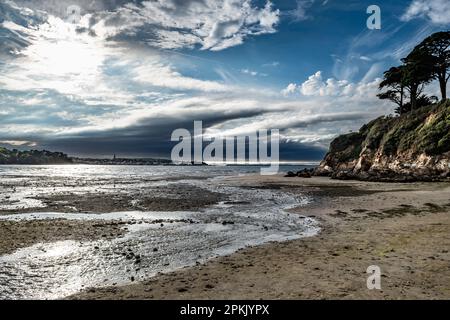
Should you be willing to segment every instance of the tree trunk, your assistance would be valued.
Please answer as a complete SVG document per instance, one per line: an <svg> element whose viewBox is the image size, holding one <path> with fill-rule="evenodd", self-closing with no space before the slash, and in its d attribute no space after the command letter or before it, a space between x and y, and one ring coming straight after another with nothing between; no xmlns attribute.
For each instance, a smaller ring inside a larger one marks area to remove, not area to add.
<svg viewBox="0 0 450 320"><path fill-rule="evenodd" d="M415 110L417 106L417 95L418 87L413 87L411 91L411 111Z"/></svg>
<svg viewBox="0 0 450 320"><path fill-rule="evenodd" d="M403 110L404 98L404 87L402 84L400 94L400 115L403 114Z"/></svg>
<svg viewBox="0 0 450 320"><path fill-rule="evenodd" d="M446 76L444 73L444 76L439 76L439 80L441 93L442 97L442 101L445 101L447 98L446 86L447 86Z"/></svg>

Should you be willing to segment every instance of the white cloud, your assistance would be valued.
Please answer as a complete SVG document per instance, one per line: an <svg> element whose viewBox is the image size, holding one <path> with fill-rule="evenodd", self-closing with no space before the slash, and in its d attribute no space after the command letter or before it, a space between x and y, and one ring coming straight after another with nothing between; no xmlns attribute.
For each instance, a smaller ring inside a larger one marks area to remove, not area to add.
<svg viewBox="0 0 450 320"><path fill-rule="evenodd" d="M300 94L304 96L317 97L337 97L339 96L351 98L356 96L361 97L366 95L375 97L377 92L380 79L377 78L371 82L366 80L371 79L378 69L378 65L377 65L369 71L364 79L358 83L351 83L345 80L338 80L334 78L323 79L322 72L319 71L312 75L304 82L300 84L290 83L282 92L284 96L295 94Z"/></svg>
<svg viewBox="0 0 450 320"><path fill-rule="evenodd" d="M100 1L78 0L44 1L17 0L23 6L30 7L35 10L30 12L37 16L37 9L44 10L50 14L61 19L65 19L65 11L69 5L75 4L81 6L83 18L89 22L84 28L103 38L119 38L123 40L131 38L135 41L146 43L154 47L165 49L190 48L197 46L204 50L217 51L242 44L247 37L274 33L279 20L280 10L274 9L271 2L267 1L264 6L257 6L250 0L152 0L137 2L98 0ZM10 9L23 10L8 0L7 4Z"/></svg>
<svg viewBox="0 0 450 320"><path fill-rule="evenodd" d="M183 76L172 67L157 61L156 62L154 57L151 59L143 59L127 66L131 69L132 79L145 85L148 85L182 91L183 90L193 90L209 92L220 92L231 91L233 88L224 84L215 81L201 80L189 77Z"/></svg>
<svg viewBox="0 0 450 320"><path fill-rule="evenodd" d="M367 61L367 62L372 61L372 59L366 56L360 56L360 58L359 56L360 60Z"/></svg>
<svg viewBox="0 0 450 320"><path fill-rule="evenodd" d="M404 14L402 15L401 20L405 21L409 21L415 18L420 17L425 17L429 19L432 23L437 24L450 24L450 1L446 0L413 0L409 6Z"/></svg>
<svg viewBox="0 0 450 320"><path fill-rule="evenodd" d="M15 147L23 146L34 147L37 145L36 142L28 141L18 141L14 140L10 141L6 140L0 140L0 144L7 145Z"/></svg>
<svg viewBox="0 0 450 320"><path fill-rule="evenodd" d="M308 96L320 95L322 96L326 94L325 90L327 86L327 84L323 82L322 75L321 71L319 71L312 75L303 83L298 87L300 87L300 91L303 95Z"/></svg>
<svg viewBox="0 0 450 320"><path fill-rule="evenodd" d="M198 1L194 0L181 1L175 0L156 0L154 1L145 1L141 5L128 4L112 13L96 16L97 22L92 28L98 34L111 37L120 35L131 36L136 36L139 29L139 39L153 46L166 49L183 48L191 48L198 45L204 50L217 51L242 44L247 37L277 32L275 28L279 20L279 10L274 10L272 4L269 0L263 8L255 7L251 0L227 0L223 1L213 0Z"/></svg>
<svg viewBox="0 0 450 320"><path fill-rule="evenodd" d="M278 67L280 66L280 62L278 61L274 61L272 62L263 64L262 66L265 67L274 67L272 68Z"/></svg>
<svg viewBox="0 0 450 320"><path fill-rule="evenodd" d="M310 19L310 17L307 12L308 9L314 4L315 0L297 0L296 3L296 8L288 12L288 15L294 19L294 21L302 21Z"/></svg>
<svg viewBox="0 0 450 320"><path fill-rule="evenodd" d="M264 77L269 76L265 73L260 73L260 72L248 69L241 69L241 73L247 75L249 75L254 77L261 76L259 77Z"/></svg>
<svg viewBox="0 0 450 320"><path fill-rule="evenodd" d="M247 69L243 69L242 68L241 73L253 76L257 76L258 74L258 72Z"/></svg>
<svg viewBox="0 0 450 320"><path fill-rule="evenodd" d="M363 83L368 83L375 80L375 79L379 78L382 73L383 73L384 63L374 63L367 72L361 81Z"/></svg>
<svg viewBox="0 0 450 320"><path fill-rule="evenodd" d="M297 91L298 87L297 89L297 84L293 83L290 83L286 88L282 90L282 93L285 97L286 96L293 94Z"/></svg>

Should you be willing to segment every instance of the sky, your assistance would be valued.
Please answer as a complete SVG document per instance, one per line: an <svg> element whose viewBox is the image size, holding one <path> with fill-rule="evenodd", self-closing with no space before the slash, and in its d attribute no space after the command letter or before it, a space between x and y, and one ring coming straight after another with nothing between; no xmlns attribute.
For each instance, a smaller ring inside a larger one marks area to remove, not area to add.
<svg viewBox="0 0 450 320"><path fill-rule="evenodd" d="M223 0L68 0L0 0L0 146L24 149L43 149L65 152L73 156L94 157L169 157L174 143L169 140L174 129L183 128L192 130L194 121L202 121L207 137L246 135L262 129L279 129L281 138L280 155L284 161L314 161L323 158L332 139L338 135L358 130L364 123L376 117L393 113L394 104L377 99L378 85L384 71L400 62L412 48L433 32L450 29L450 0L363 1L349 0ZM370 15L366 11L368 6L376 4L381 8L381 30L368 30L366 22ZM438 95L438 87L434 83L427 88L429 94ZM79 17L73 14L74 5L81 9Z"/></svg>

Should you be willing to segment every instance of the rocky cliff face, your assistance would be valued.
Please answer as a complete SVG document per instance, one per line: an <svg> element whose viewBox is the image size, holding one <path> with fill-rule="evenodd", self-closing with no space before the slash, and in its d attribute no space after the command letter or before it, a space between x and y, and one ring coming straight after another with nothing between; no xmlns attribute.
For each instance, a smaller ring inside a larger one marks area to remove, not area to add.
<svg viewBox="0 0 450 320"><path fill-rule="evenodd" d="M362 127L359 132L340 136L331 143L330 150L316 171L316 175L327 175L339 179L354 179L380 181L421 181L450 180L450 100L397 117L381 117Z"/></svg>

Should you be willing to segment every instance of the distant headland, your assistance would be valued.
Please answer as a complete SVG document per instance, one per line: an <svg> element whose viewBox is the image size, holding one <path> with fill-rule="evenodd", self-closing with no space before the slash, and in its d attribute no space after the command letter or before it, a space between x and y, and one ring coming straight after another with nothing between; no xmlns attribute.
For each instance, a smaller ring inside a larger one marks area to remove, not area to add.
<svg viewBox="0 0 450 320"><path fill-rule="evenodd" d="M56 164L68 164L73 163L73 160L65 154L60 152L52 152L44 150L42 151L33 150L25 151L20 151L16 149L9 150L0 146L0 165L13 165L17 164L22 165L33 165Z"/></svg>
<svg viewBox="0 0 450 320"><path fill-rule="evenodd" d="M118 158L115 156L110 159L81 158L75 157L70 157L66 154L61 152L53 152L45 150L40 151L36 150L21 151L16 149L9 150L0 146L0 165L51 165L74 164L99 165L173 165L172 161L167 159L160 159L144 158L140 159L124 158Z"/></svg>

